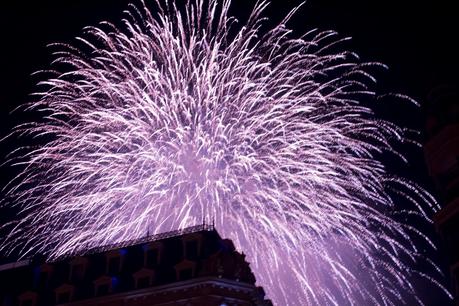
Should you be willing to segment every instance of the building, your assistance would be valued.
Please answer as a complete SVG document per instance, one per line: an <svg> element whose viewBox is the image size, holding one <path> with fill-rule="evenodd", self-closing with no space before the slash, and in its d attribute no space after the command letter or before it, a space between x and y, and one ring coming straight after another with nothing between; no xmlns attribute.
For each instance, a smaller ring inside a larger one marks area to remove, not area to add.
<svg viewBox="0 0 459 306"><path fill-rule="evenodd" d="M213 226L204 224L176 231L147 237L140 239L102 247L52 262L48 262L38 257L0 266L0 300L3 306L22 306L63 305L74 306L149 305L216 305L220 306L241 305L273 305L270 301L265 299L263 288L255 286L255 278L243 254L236 251L232 241L221 238Z"/></svg>
<svg viewBox="0 0 459 306"><path fill-rule="evenodd" d="M452 290L455 297L455 303L459 306L459 101L457 92L452 89L445 87L440 87L432 91L429 100L430 104L428 109L427 132L428 139L424 146L426 159L430 176L432 177L438 191L442 208L434 217L434 223L444 243L447 253L452 283Z"/></svg>

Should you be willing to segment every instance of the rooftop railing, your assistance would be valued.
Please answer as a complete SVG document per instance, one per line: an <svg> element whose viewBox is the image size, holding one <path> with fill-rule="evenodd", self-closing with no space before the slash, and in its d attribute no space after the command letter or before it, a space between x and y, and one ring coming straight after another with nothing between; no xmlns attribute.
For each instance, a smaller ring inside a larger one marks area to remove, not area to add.
<svg viewBox="0 0 459 306"><path fill-rule="evenodd" d="M117 243L105 245L81 251L70 253L58 258L58 260L61 260L73 257L94 254L122 248L151 242L193 233L204 231L214 231L216 227L212 224L208 224L205 223L197 225L172 231L160 233L152 235L148 235L144 237L124 241Z"/></svg>

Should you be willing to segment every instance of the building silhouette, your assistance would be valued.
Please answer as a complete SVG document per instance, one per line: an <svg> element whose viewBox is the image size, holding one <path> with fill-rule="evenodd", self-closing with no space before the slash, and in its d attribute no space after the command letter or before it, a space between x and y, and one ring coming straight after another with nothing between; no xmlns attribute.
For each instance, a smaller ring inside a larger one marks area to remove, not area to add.
<svg viewBox="0 0 459 306"><path fill-rule="evenodd" d="M436 228L442 239L446 250L450 268L451 286L452 291L455 297L455 304L459 306L459 101L457 91L447 87L438 87L431 92L429 99L429 104L427 124L427 134L428 138L424 148L426 160L430 176L432 177L438 191L442 208L434 217L434 221Z"/></svg>
<svg viewBox="0 0 459 306"><path fill-rule="evenodd" d="M182 230L170 232L89 250L83 253L70 255L53 262L46 262L43 258L37 257L0 266L0 300L3 306L33 306L52 305L93 306L130 305L134 306L167 305L216 305L220 306L241 305L273 305L265 296L264 289L255 285L255 278L243 254L237 252L231 240L221 238L213 226L203 224Z"/></svg>

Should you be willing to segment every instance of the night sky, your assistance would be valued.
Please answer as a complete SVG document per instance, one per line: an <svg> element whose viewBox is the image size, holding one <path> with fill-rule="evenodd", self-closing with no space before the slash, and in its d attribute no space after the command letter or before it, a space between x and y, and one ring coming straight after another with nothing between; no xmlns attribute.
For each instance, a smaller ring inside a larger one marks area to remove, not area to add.
<svg viewBox="0 0 459 306"><path fill-rule="evenodd" d="M444 84L457 86L459 66L458 48L459 11L454 6L454 1L436 0L425 1L403 0L309 0L301 9L290 25L298 35L312 28L337 30L342 36L352 36L353 40L343 46L358 53L364 61L377 61L388 65L390 70L377 73L379 92L395 92L409 95L424 105L419 110L412 106L389 102L381 112L388 119L408 127L423 130L425 125L424 112L426 98L430 90L436 86ZM51 57L47 44L55 42L72 42L73 37L82 34L81 29L87 25L96 25L99 21L108 20L116 23L122 16L122 12L130 1L126 0L46 0L35 1L5 0L0 2L0 34L1 38L0 59L1 74L0 107L0 138L8 133L12 126L20 120L18 115L8 114L16 107L30 100L29 95L34 89L34 84L40 80L30 75L35 71L48 68ZM406 149L410 164L406 167L399 172L417 181L431 190L431 184L427 176L421 149ZM267 14L273 22L278 21L292 8L301 1L277 0L269 7ZM234 2L233 13L243 19L255 1L238 0ZM15 172L2 166L0 170L0 186L5 185ZM0 143L0 163L11 148L12 142Z"/></svg>

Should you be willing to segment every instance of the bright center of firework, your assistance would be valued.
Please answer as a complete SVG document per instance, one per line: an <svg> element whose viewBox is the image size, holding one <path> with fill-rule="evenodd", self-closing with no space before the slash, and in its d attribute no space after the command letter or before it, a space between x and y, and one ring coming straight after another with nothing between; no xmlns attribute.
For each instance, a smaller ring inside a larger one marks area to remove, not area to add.
<svg viewBox="0 0 459 306"><path fill-rule="evenodd" d="M208 158L204 148L200 148L201 150L194 145L184 145L185 148L181 152L179 156L179 164L183 165L184 174L188 179L189 181L201 186L205 185L209 178L214 175L213 161Z"/></svg>

